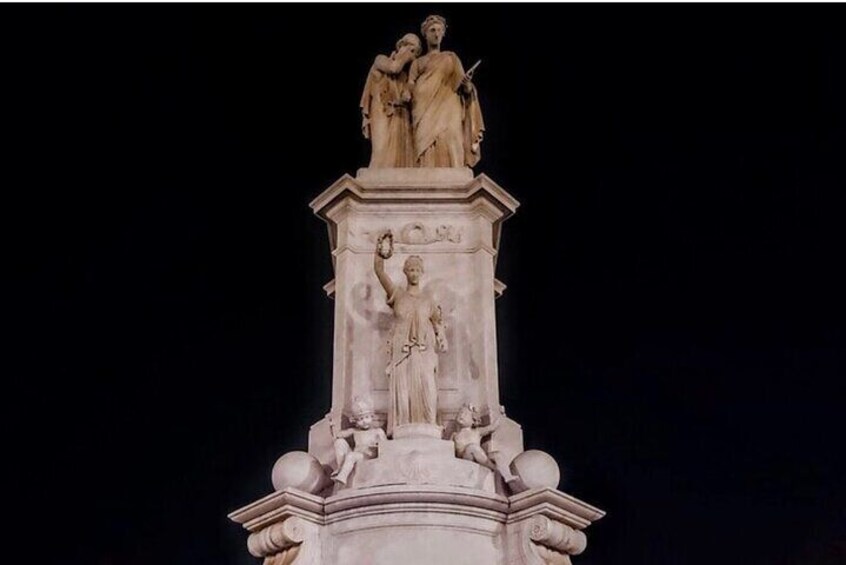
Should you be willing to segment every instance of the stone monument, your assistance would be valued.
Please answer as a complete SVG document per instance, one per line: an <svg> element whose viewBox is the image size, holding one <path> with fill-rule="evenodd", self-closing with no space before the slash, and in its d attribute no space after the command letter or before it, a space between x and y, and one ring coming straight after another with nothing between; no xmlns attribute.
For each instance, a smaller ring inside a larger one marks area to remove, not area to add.
<svg viewBox="0 0 846 565"><path fill-rule="evenodd" d="M422 42L414 33L402 36L391 55L379 55L370 69L361 101L363 132L373 143L370 166L336 181L310 204L315 214L327 223L335 278L324 289L335 302L333 380L330 412L310 428L307 451L284 454L272 469L273 493L229 515L249 532L248 550L267 565L471 565L566 564L586 547L585 529L605 512L557 490L560 477L557 463L544 452L524 449L521 426L509 418L499 402L495 302L506 286L494 277L503 221L516 212L519 203L485 174L474 175L471 166L478 164L484 127L473 75L478 63L465 72L458 55L440 49L447 25L441 16L429 16L421 26Z"/></svg>

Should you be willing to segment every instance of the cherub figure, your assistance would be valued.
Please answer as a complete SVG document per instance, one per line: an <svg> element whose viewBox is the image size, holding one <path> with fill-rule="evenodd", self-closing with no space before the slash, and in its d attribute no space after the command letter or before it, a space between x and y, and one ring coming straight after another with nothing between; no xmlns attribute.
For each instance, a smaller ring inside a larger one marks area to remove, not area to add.
<svg viewBox="0 0 846 565"><path fill-rule="evenodd" d="M452 433L451 439L455 445L456 456L468 460L474 461L493 470L498 471L506 482L510 483L517 479L505 464L500 464L493 455L487 454L481 445L482 438L496 430L500 423L499 417L488 426L479 427L481 416L475 406L465 403L460 409L456 418L456 422L461 429Z"/></svg>
<svg viewBox="0 0 846 565"><path fill-rule="evenodd" d="M341 430L336 432L334 423L330 421L330 429L334 438L335 455L338 468L331 476L334 481L346 485L349 475L360 461L376 457L379 443L387 439L385 431L379 427L373 428L374 420L374 413L371 403L361 398L357 398L353 400L351 420L357 427ZM352 436L355 446L351 448L347 438Z"/></svg>

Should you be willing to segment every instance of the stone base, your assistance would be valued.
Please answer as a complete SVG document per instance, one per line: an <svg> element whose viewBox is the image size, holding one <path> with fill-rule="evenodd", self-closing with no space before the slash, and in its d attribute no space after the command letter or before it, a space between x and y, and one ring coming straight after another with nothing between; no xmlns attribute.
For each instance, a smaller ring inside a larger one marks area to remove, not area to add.
<svg viewBox="0 0 846 565"><path fill-rule="evenodd" d="M356 180L369 186L374 187L417 186L430 188L444 186L448 187L468 183L473 180L473 171L467 167L450 168L359 168L356 174Z"/></svg>
<svg viewBox="0 0 846 565"><path fill-rule="evenodd" d="M413 454L424 455L433 459L450 459L455 457L455 447L452 441L427 437L410 437L384 441L380 443L378 451L379 458L396 458L406 456Z"/></svg>
<svg viewBox="0 0 846 565"><path fill-rule="evenodd" d="M387 485L437 485L468 488L492 493L496 491L493 471L474 462L455 458L432 461L418 454L413 453L406 456L388 459L382 458L366 461L359 464L349 481L349 488L365 489Z"/></svg>
<svg viewBox="0 0 846 565"><path fill-rule="evenodd" d="M391 485L438 485L446 487L461 487L491 493L495 492L495 477L491 470L476 463L454 457L454 442L426 437L415 437L384 441L380 446L378 458L360 462L350 476L346 486L336 485L335 494L353 489L363 489Z"/></svg>
<svg viewBox="0 0 846 565"><path fill-rule="evenodd" d="M493 493L455 487L402 485L348 490L325 499L290 489L274 493L228 516L249 531L248 547L253 556L265 558L264 565L427 565L438 564L461 565L540 565L569 564L571 555L580 554L586 548L586 538L582 530L604 515L602 511L554 489L535 489L509 498Z"/></svg>
<svg viewBox="0 0 846 565"><path fill-rule="evenodd" d="M393 430L392 436L394 439L411 438L429 438L442 439L443 435L443 427L438 425L421 423L397 425Z"/></svg>

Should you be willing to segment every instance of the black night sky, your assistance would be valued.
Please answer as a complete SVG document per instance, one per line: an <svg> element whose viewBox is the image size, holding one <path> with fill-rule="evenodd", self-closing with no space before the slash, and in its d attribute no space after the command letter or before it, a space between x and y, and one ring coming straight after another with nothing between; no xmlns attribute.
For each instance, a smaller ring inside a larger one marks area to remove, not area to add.
<svg viewBox="0 0 846 565"><path fill-rule="evenodd" d="M524 429L527 448L545 449L562 464L562 489L609 512L590 529L581 565L842 565L846 560L846 456L844 452L846 173L846 38L842 6L660 5L377 5L8 5L0 8L3 90L4 221L13 288L5 320L13 327L5 389L7 449L13 452L8 489L21 500L5 508L35 545L13 541L41 563L124 565L256 563L246 552L246 536L225 514L269 492L271 466L286 451L306 448L307 428L329 410L333 305L320 287L332 278L326 230L306 205L335 179L366 164L369 148L360 135L359 97L370 62L434 10L449 19L444 49L455 50L466 64L483 59L475 78L488 130L479 168L521 200L520 212L506 223L497 275L509 288L497 304L502 403Z"/></svg>

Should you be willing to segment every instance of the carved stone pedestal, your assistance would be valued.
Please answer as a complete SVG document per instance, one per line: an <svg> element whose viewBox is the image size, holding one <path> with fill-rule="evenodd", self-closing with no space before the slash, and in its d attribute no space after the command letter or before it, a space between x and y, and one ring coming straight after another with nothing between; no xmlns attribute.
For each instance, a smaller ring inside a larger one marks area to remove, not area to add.
<svg viewBox="0 0 846 565"><path fill-rule="evenodd" d="M424 287L441 309L450 351L439 355L438 378L437 425L446 426L465 401L492 413L500 412L494 298L505 286L495 280L494 272L502 222L516 211L519 203L485 174L473 177L471 169L360 169L356 177L342 176L311 203L312 210L328 224L335 279L325 287L335 302L335 327L333 377L332 418L340 423L357 395L371 399L378 415L386 414L390 406L387 344L390 339L393 315L386 293L374 274L374 252L379 236L389 230L393 235L394 257L386 262L387 275L400 287L405 287L404 260L411 256L421 257L425 266ZM331 438L325 425L312 428L309 450L325 464L332 464ZM417 423L397 430L397 434L441 436L431 425Z"/></svg>
<svg viewBox="0 0 846 565"><path fill-rule="evenodd" d="M360 565L553 565L569 563L569 556L581 553L587 547L583 528L604 515L602 511L554 489L535 489L510 497L472 489L419 485L397 485L362 489L352 489L324 498L289 489L273 494L231 514L230 518L251 532L248 543L251 554L264 558L264 565Z"/></svg>
<svg viewBox="0 0 846 565"><path fill-rule="evenodd" d="M560 477L557 463L548 455L535 450L524 451L521 426L505 415L499 401L495 301L505 288L494 276L503 220L515 212L518 202L488 177L463 168L361 169L355 178L345 174L310 204L328 226L335 277L325 288L336 303L331 413L310 428L308 452L281 458L274 469L274 485L281 490L229 515L250 532L248 550L269 565L559 565L586 549L585 528L605 513L555 489ZM425 285L408 294L413 302L424 294L437 307L414 319L414 332L401 324L402 310L387 293L406 292L413 281L402 267L407 260L426 272ZM435 310L449 348L420 339ZM397 406L426 407L431 411L399 421ZM383 426L392 414L396 421L372 442L374 426ZM392 252L382 255L380 246L391 232ZM393 343L400 326L408 340ZM407 361L414 369L393 370ZM416 392L396 392L401 385ZM430 356L438 345L437 363Z"/></svg>

